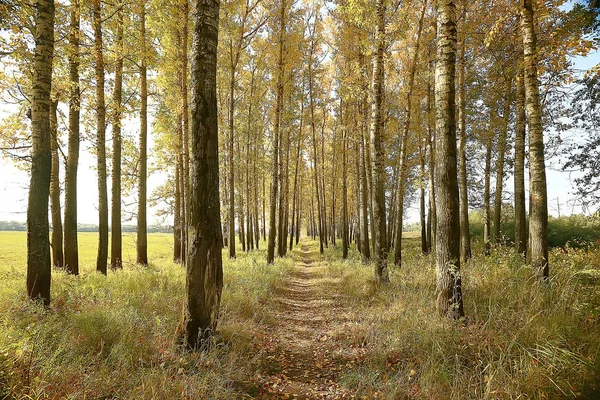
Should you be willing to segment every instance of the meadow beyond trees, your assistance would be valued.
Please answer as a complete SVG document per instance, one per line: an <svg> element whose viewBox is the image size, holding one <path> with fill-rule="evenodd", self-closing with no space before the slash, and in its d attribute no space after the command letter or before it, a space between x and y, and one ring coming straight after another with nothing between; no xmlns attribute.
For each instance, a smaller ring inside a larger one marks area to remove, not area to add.
<svg viewBox="0 0 600 400"><path fill-rule="evenodd" d="M553 1L380 0L4 0L0 6L0 157L28 175L26 221L0 222L0 399L92 398L427 399L600 399L600 169L598 165L600 98L600 4L596 0ZM566 205L555 198L558 176L572 175L573 192Z"/></svg>

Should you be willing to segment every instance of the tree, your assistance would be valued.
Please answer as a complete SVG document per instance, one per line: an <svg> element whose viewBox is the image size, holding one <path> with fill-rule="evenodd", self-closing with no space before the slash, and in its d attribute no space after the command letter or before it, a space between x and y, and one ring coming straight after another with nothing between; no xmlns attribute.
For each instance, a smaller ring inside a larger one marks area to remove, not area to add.
<svg viewBox="0 0 600 400"><path fill-rule="evenodd" d="M60 161L58 151L57 118L57 110L58 102L51 99L50 108L50 114L51 144L52 160L50 190L50 196L52 223L52 237L51 242L53 266L61 268L64 262L62 243L63 241L63 232L61 216L60 195Z"/></svg>
<svg viewBox="0 0 600 400"><path fill-rule="evenodd" d="M466 95L465 70L466 33L463 33L460 38L460 51L458 63L458 86L459 90L458 97L458 111L459 125L458 133L459 180L460 192L460 223L461 245L461 257L460 262L464 265L471 256L471 249L469 225L469 215L468 196L467 173L466 144L467 139L466 126L466 106L467 102ZM466 0L461 1L463 20L462 25L466 27L466 20L468 15L466 9Z"/></svg>
<svg viewBox="0 0 600 400"><path fill-rule="evenodd" d="M456 6L454 0L437 0L437 59L435 79L436 127L436 180L437 226L436 247L437 309L443 315L451 315L455 320L464 316L460 267L459 196L457 178L455 100L455 70L457 37L456 26Z"/></svg>
<svg viewBox="0 0 600 400"><path fill-rule="evenodd" d="M137 227L137 263L144 265L148 264L147 247L147 208L146 204L147 200L147 103L148 99L147 76L146 23L146 0L140 0L139 4L140 10L140 84L140 96L141 100L140 115L139 156L139 160L140 166L138 180L138 204Z"/></svg>
<svg viewBox="0 0 600 400"><path fill-rule="evenodd" d="M525 98L529 132L530 187L530 213L529 232L530 254L532 267L537 270L542 280L547 280L549 276L548 247L548 218L547 195L542 118L542 113L539 94L539 86L537 70L537 56L536 37L534 25L534 17L533 0L524 0L521 9L521 29L523 45Z"/></svg>
<svg viewBox="0 0 600 400"><path fill-rule="evenodd" d="M106 126L106 114L104 88L104 71L103 48L100 0L93 0L93 20L95 44L95 61L96 89L97 139L96 143L97 153L98 171L99 209L99 239L96 270L106 275L107 271L108 245L108 210L107 187L106 150L105 136Z"/></svg>
<svg viewBox="0 0 600 400"><path fill-rule="evenodd" d="M280 5L279 14L278 51L276 77L276 97L275 114L273 126L273 159L270 203L269 224L269 235L267 253L267 263L270 264L274 262L276 231L276 218L278 197L279 185L279 159L280 155L279 142L281 116L283 106L284 84L283 80L284 72L284 63L283 59L285 30L286 24L286 1L282 0Z"/></svg>
<svg viewBox="0 0 600 400"><path fill-rule="evenodd" d="M193 16L192 76L191 125L190 218L188 228L189 242L186 259L187 263L185 317L185 341L190 349L206 349L212 335L216 329L223 281L222 258L221 250L223 245L220 216L218 145L218 125L216 88L217 50L219 23L219 0L196 0Z"/></svg>
<svg viewBox="0 0 600 400"><path fill-rule="evenodd" d="M124 46L123 41L123 9L124 3L119 3L117 13L117 25L115 38L116 46L115 75L114 81L113 96L112 135L113 142L112 157L111 199L111 267L114 269L122 269L122 239L121 216L121 157L122 147L121 128L123 69Z"/></svg>
<svg viewBox="0 0 600 400"><path fill-rule="evenodd" d="M50 302L51 269L49 238L48 206L50 187L52 160L51 147L52 134L50 124L50 119L52 72L54 45L54 23L55 9L53 0L39 0L35 5L35 43L33 73L31 119L33 145L32 152L31 177L28 200L27 221L27 291L29 298L42 301L46 307Z"/></svg>
<svg viewBox="0 0 600 400"><path fill-rule="evenodd" d="M525 104L525 92L523 71L520 67L516 79L516 102L515 106L516 112L516 127L514 167L515 225L515 242L518 255L519 254L525 255L527 251L527 226L525 204L525 178L524 174L525 168L525 147L526 129L525 125L526 121Z"/></svg>
<svg viewBox="0 0 600 400"><path fill-rule="evenodd" d="M69 129L68 150L65 177L64 246L64 261L67 272L77 275L79 273L78 254L77 221L77 176L80 141L80 115L79 50L80 24L80 0L71 1L69 36L68 61L69 65Z"/></svg>
<svg viewBox="0 0 600 400"><path fill-rule="evenodd" d="M385 34L385 7L384 0L378 0L376 13L377 23L377 31L376 35L377 47L374 57L372 114L371 131L373 158L373 199L375 234L374 238L375 258L375 281L379 283L389 283L389 275L387 267L387 257L388 253L386 233L386 217L384 184L385 180L384 163L384 157L382 137L384 127L383 112L383 104L382 100L384 87L384 60Z"/></svg>

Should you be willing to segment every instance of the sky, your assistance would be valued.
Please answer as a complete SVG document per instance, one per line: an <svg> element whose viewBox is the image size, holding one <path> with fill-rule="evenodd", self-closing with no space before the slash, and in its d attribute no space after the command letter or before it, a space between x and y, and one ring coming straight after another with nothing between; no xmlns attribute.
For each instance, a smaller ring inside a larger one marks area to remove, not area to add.
<svg viewBox="0 0 600 400"><path fill-rule="evenodd" d="M11 160L0 157L0 221L26 221L26 216L29 177L27 173L16 168ZM98 207L97 175L95 170L96 158L88 150L90 142L82 142L80 153L80 162L78 172L78 222L84 224L98 224ZM546 160L549 213L554 216L563 215L582 213L582 208L572 204L574 188L572 180L581 174L562 171L557 157ZM576 69L588 69L600 62L600 53L595 52L586 57L580 57L573 59ZM418 210L418 204L413 204L407 207L405 224L411 224L419 221ZM153 174L148 179L148 195L158 186L162 184L165 178L165 174ZM156 217L156 210L149 208L148 215L148 224L172 224L171 220L164 220ZM504 186L506 191L512 193L513 182L512 175L507 178ZM153 140L151 131L152 119L150 118L149 154L152 153ZM130 121L123 129L132 129L135 133L136 127L135 121ZM7 114L7 106L0 103L0 114ZM135 221L124 221L125 224L135 224ZM64 165L61 164L61 175L64 174ZM526 180L526 188L529 186Z"/></svg>

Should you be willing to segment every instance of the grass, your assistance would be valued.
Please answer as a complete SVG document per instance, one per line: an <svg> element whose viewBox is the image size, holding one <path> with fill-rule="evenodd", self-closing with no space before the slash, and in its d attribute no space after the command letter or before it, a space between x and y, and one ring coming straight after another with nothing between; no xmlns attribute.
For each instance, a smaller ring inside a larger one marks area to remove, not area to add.
<svg viewBox="0 0 600 400"><path fill-rule="evenodd" d="M219 334L213 351L208 354L192 354L184 352L177 346L175 333L182 316L185 276L183 268L172 262L172 236L164 234L149 234L149 267L142 267L134 265L135 249L135 235L124 235L124 269L104 276L94 272L97 234L83 232L79 237L81 272L79 277L70 276L58 270L53 271L51 308L46 310L25 300L25 274L26 238L24 232L0 232L2 251L0 262L0 350L0 398L55 399L112 398L145 399L195 398L228 399L243 396L245 388L244 384L254 367L254 351L252 339L268 310L271 290L283 283L291 260L278 260L274 268L265 265L266 254L263 250L250 255L239 251L237 260L233 262L224 257L225 278Z"/></svg>
<svg viewBox="0 0 600 400"><path fill-rule="evenodd" d="M350 260L340 261L340 249L330 249L325 256L329 261L329 275L343 278L344 302L351 303L361 322L334 334L348 346L362 345L366 350L364 364L348 370L343 383L358 391L358 396L373 397L378 393L385 393L386 398L511 399L522 398L600 398L600 292L597 279L581 279L582 275L600 277L600 248L579 249L575 248L556 249L551 252L551 282L547 285L539 283L533 272L510 248L496 247L490 257L482 257L482 248L476 244L474 258L462 269L467 323L454 322L436 315L434 301L435 281L434 256L421 256L418 233L407 238L402 269L391 267L391 285L377 289L372 283L372 267L362 265L355 251Z"/></svg>
<svg viewBox="0 0 600 400"><path fill-rule="evenodd" d="M483 258L480 243L475 243L473 259L462 269L467 323L457 323L438 316L434 307L435 276L432 256L421 256L417 235L411 235L404 241L403 268L391 267L391 285L377 287L372 282L373 266L363 264L354 249L347 260L341 260L341 248L330 246L322 257L329 277L336 278L340 302L352 311L343 325L331 325L328 335L342 347L360 349L360 362L346 366L341 382L360 398L487 399L600 398L600 374L600 247L552 249L550 284L539 284L530 268L508 247L494 247L491 257ZM293 258L279 259L274 267L266 267L264 250L248 254L239 251L237 260L231 261L224 255L225 284L218 333L214 349L206 355L183 352L176 344L175 332L181 319L185 279L182 267L171 262L172 237L165 234L149 234L149 267L135 266L134 234L124 236L124 269L104 277L94 271L97 234L80 234L81 276L75 277L53 270L52 305L48 311L25 300L25 233L0 231L0 398L55 399L112 398L143 399L199 398L222 399L250 397L259 393L253 378L260 366L259 345L276 306L272 294L282 287L292 271Z"/></svg>

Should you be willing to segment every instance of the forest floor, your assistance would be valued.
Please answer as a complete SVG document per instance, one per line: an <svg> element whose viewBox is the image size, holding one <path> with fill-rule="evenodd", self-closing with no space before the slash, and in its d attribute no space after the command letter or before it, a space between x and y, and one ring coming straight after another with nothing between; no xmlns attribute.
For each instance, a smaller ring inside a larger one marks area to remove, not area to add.
<svg viewBox="0 0 600 400"><path fill-rule="evenodd" d="M362 347L346 348L332 337L331 332L340 328L352 318L352 311L347 304L343 305L339 298L342 282L340 277L331 277L326 274L327 263L321 261L317 250L303 242L300 248L294 252L295 266L287 282L275 294L275 309L266 330L266 336L260 346L262 350L259 378L263 390L259 397L268 398L321 399L346 398L353 397L351 393L340 381L344 370L358 364L364 353Z"/></svg>
<svg viewBox="0 0 600 400"><path fill-rule="evenodd" d="M0 399L237 399L480 399L553 398L600 399L600 247L596 245L556 248L550 251L551 280L541 284L535 272L510 247L495 245L490 256L483 256L483 243L474 241L473 258L461 269L467 320L456 322L437 314L435 307L435 256L421 254L418 233L404 233L402 267L390 266L390 284L374 285L372 263L364 263L353 245L345 261L339 244L330 244L320 255L317 242L305 237L287 256L266 264L266 243L260 240L260 250L239 251L235 260L223 253L224 284L219 323L213 349L208 352L188 352L180 347L178 327L181 323L185 289L185 268L172 262L173 236L166 234L149 234L149 266L135 265L135 234L123 235L124 269L103 275L95 272L97 233L79 233L81 276L72 276L58 269L53 269L51 306L46 309L25 299L26 236L24 232L0 232Z"/></svg>

